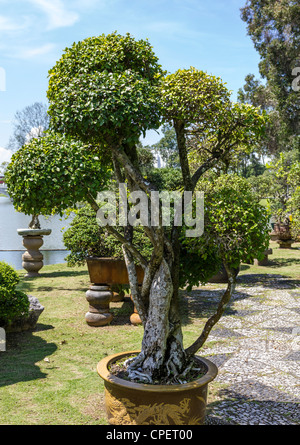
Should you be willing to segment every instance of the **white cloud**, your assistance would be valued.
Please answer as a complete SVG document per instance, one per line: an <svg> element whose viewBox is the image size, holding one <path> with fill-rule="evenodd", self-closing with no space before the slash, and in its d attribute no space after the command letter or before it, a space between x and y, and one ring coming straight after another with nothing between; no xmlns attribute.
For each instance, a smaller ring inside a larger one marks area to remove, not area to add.
<svg viewBox="0 0 300 445"><path fill-rule="evenodd" d="M2 147L0 147L0 165L3 162L9 162L11 158L12 154L12 152L11 151L6 149Z"/></svg>
<svg viewBox="0 0 300 445"><path fill-rule="evenodd" d="M55 28L71 26L76 23L79 19L79 15L75 12L69 11L66 8L64 4L61 0L28 0L43 11L47 15L48 21L48 29L55 29Z"/></svg>
<svg viewBox="0 0 300 445"><path fill-rule="evenodd" d="M39 47L33 48L25 48L21 49L18 53L13 56L16 57L23 59L33 58L37 56L41 56L49 53L54 49L55 45L50 43Z"/></svg>
<svg viewBox="0 0 300 445"><path fill-rule="evenodd" d="M22 23L17 23L13 21L8 17L6 17L2 15L0 15L0 28L1 32L16 31L21 30L27 27L28 25L28 19L26 19L22 20Z"/></svg>

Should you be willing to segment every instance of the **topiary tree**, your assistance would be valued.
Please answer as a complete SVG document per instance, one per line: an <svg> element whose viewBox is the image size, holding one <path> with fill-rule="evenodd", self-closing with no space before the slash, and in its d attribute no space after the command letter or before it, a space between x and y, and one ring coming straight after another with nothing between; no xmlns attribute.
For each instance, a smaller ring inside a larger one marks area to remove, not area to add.
<svg viewBox="0 0 300 445"><path fill-rule="evenodd" d="M231 151L239 149L240 145L248 145L261 136L266 117L251 106L237 105L230 103L230 94L221 80L196 69L182 70L166 77L148 41L136 40L128 34L124 37L114 33L86 39L66 49L62 57L50 71L48 98L50 102L51 130L86 144L86 151L112 162L117 187L120 183L127 183L130 192L143 192L145 197L151 199L151 193L159 190L144 176L139 162L137 146L140 137L146 130L158 128L164 120L175 127L183 187L180 192L195 192L197 184L203 173L212 168ZM163 223L161 206L155 209L159 217L156 225L150 225L152 213L149 203L148 221L139 222L151 245L150 259L144 256L139 246L133 242L136 228L127 222L122 232L110 224L104 228L121 243L127 267L132 297L144 327L144 335L140 354L130 364L128 369L130 378L151 382L155 379L177 379L188 371L192 364L192 353L184 348L178 300L182 227L175 225L174 221L166 228ZM192 174L190 169L187 143L190 133L198 138L198 150L206 153L203 161ZM84 198L96 212L100 209L100 204L88 190ZM143 285L139 288L135 266L138 261L144 269ZM234 277L228 265L230 286L227 292L231 295L234 288ZM65 197L53 207L63 209L67 204ZM37 212L40 202L34 195L31 201ZM67 160L72 165L72 154ZM51 177L57 177L54 169Z"/></svg>

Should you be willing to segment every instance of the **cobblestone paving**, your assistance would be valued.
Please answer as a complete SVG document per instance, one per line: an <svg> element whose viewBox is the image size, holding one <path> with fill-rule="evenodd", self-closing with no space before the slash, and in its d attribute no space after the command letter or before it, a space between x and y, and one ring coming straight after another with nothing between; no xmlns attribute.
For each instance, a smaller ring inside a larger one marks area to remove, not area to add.
<svg viewBox="0 0 300 445"><path fill-rule="evenodd" d="M218 399L209 406L207 423L253 425L257 424L284 425L300 425L300 281L286 279L272 275L255 282L253 275L247 283L247 276L243 276L237 287L231 304L210 335L208 345L202 351L202 355L208 358L218 366L219 372L217 377L211 385L219 385ZM207 308L218 301L222 289L203 290L199 288L197 298L201 305Z"/></svg>

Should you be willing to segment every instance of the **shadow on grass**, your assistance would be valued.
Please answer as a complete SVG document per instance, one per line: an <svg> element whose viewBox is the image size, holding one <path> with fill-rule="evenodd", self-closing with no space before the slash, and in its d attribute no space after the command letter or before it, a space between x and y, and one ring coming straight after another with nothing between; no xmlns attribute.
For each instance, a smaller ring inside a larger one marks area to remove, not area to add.
<svg viewBox="0 0 300 445"><path fill-rule="evenodd" d="M297 289L300 285L300 279L297 279L290 277L277 274L271 274L245 274L237 276L237 286L241 285L246 286L252 287L256 285L257 286L274 289Z"/></svg>
<svg viewBox="0 0 300 445"><path fill-rule="evenodd" d="M40 273L40 277L24 277L23 280L28 281L33 281L40 278L48 278L63 277L67 278L69 277L88 276L88 272L87 270L73 271L75 270L66 271L68 270L65 270L61 271L43 271Z"/></svg>
<svg viewBox="0 0 300 445"><path fill-rule="evenodd" d="M32 332L28 331L17 333L7 333L6 338L6 352L0 352L0 387L14 384L20 382L24 382L39 379L43 379L47 377L46 373L42 372L36 364L38 362L53 354L57 348L56 344L52 343L48 343L37 335L32 335ZM36 332L44 330L53 329L53 326L49 325L37 324L35 331Z"/></svg>
<svg viewBox="0 0 300 445"><path fill-rule="evenodd" d="M181 290L180 293L181 296L180 307L183 325L187 325L194 319L209 318L214 314L226 288L226 284L221 284L222 288L216 289L208 289L204 287L190 291ZM299 290L300 284L300 279L296 279L286 276L275 274L244 274L237 277L237 286L246 287L259 287L282 290L285 289L293 291ZM232 310L232 306L235 301L248 298L253 295L243 291L236 289L223 315L237 315L241 316L250 314L247 310L244 315L241 311Z"/></svg>
<svg viewBox="0 0 300 445"><path fill-rule="evenodd" d="M111 323L112 326L119 326L130 325L131 327L130 317L134 310L134 306L130 298L125 296L121 306L120 307L110 308L110 311L113 313L114 317Z"/></svg>
<svg viewBox="0 0 300 445"><path fill-rule="evenodd" d="M268 267L273 268L285 267L296 266L300 265L300 257L299 259L291 258L282 258L274 260L269 260L268 265Z"/></svg>

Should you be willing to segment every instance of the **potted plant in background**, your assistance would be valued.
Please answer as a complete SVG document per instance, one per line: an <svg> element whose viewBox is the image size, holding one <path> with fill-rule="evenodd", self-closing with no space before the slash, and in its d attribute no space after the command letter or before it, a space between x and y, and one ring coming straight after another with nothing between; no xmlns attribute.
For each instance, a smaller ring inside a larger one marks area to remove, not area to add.
<svg viewBox="0 0 300 445"><path fill-rule="evenodd" d="M97 327L109 324L112 320L112 315L109 310L109 303L123 300L125 292L128 292L129 282L121 244L116 242L114 237L108 233L105 228L98 226L95 216L95 211L88 204L78 210L69 227L64 233L63 238L64 244L70 252L66 258L68 266L87 264L91 285L86 294L90 307L85 316L86 322L91 326ZM150 243L140 230L136 230L134 234L134 241L135 245L139 246L145 257L149 257L150 251ZM143 279L143 270L139 264L137 264L138 278L140 284ZM131 317L135 324L139 324L141 320L133 313Z"/></svg>
<svg viewBox="0 0 300 445"><path fill-rule="evenodd" d="M50 103L51 131L44 142L36 141L23 148L23 156L37 145L46 144L55 152L60 150L57 138L63 138L66 146L68 138L85 145L84 155L87 162L94 156L102 159L101 168L112 167L117 185L127 184L129 193L138 192L149 199L156 188L141 171L137 147L140 136L148 130L159 128L163 121L170 123L175 129L182 181L181 198L193 195L203 174L216 166L225 155L242 147L248 151L263 133L266 115L250 105L231 103L229 91L220 79L193 68L168 75L163 71L148 41L134 39L129 33L124 36L114 33L86 39L65 50L64 55L49 72L48 98ZM132 297L143 324L144 332L141 350L126 362L125 378L116 377L112 372L117 362L131 354L125 351L100 363L98 369L105 382L107 412L110 423L203 424L208 383L216 376L217 370L214 364L197 356L197 338L192 348L184 348L180 313L178 304L180 280L180 253L185 227L175 224L176 218L171 219L167 228L163 223L160 204L156 224L148 224L136 209L137 199L128 203L128 215L134 213L151 244L151 258L146 259L133 241L136 226L129 223L121 224L122 233L114 226L109 224L105 228L121 245L127 269ZM196 150L203 155L195 170L191 170L188 157L190 134L198 140ZM224 297L227 302L234 291L235 279L229 255L225 256L225 265L229 278ZM96 214L101 209L95 195L86 188L80 187L81 198L90 204ZM29 184L28 195L32 194L31 204L40 215L39 203L33 192L35 184ZM45 174L38 172L39 166L32 162L28 169L41 182ZM58 208L66 208L69 204L65 198L67 187L63 187ZM138 262L144 270L143 284L139 286L136 266ZM218 318L225 311L223 297L218 312ZM23 205L16 191L14 199L15 205ZM92 186L98 191L105 189L103 183ZM68 157L68 168L73 165L71 151ZM47 198L51 202L53 191L48 190ZM197 218L186 226L192 226L199 222ZM12 169L18 169L15 156ZM28 176L24 168L22 175ZM57 177L54 169L52 177Z"/></svg>

